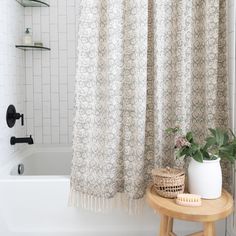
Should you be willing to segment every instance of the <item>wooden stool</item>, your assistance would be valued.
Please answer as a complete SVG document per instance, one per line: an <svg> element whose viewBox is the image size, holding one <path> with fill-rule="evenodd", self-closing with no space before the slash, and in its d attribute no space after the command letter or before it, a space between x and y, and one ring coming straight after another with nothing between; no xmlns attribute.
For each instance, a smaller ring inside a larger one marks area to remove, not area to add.
<svg viewBox="0 0 236 236"><path fill-rule="evenodd" d="M177 236L173 231L173 220L174 218L182 220L200 222L204 223L204 230L200 232L189 235L190 236L215 236L215 221L226 218L233 210L233 200L231 195L225 190L223 190L221 198L214 200L202 200L202 206L198 207L188 207L180 206L175 203L175 199L169 199L161 197L156 194L152 184L147 190L147 201L152 208L159 212L161 217L160 228L160 232L159 236Z"/></svg>

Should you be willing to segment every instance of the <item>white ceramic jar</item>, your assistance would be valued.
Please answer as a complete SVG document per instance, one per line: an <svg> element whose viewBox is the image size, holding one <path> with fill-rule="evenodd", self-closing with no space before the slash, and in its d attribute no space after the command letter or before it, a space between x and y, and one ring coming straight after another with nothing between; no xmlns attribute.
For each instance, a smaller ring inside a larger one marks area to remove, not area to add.
<svg viewBox="0 0 236 236"><path fill-rule="evenodd" d="M196 194L201 196L202 198L207 199L216 199L220 197L221 196L222 188L222 172L220 164L220 158L219 158L215 160L204 160L203 163L198 162L191 158L191 159L188 170L188 184L189 192L192 194Z"/></svg>

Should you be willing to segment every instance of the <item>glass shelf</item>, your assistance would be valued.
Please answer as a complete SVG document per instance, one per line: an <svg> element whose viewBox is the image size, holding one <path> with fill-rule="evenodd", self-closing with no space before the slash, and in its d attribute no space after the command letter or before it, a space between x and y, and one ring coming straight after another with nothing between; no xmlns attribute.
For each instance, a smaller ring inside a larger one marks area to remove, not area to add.
<svg viewBox="0 0 236 236"><path fill-rule="evenodd" d="M19 49L26 50L37 50L46 51L50 51L51 49L47 47L41 46L37 46L31 45L33 46L29 45L16 45L15 47Z"/></svg>
<svg viewBox="0 0 236 236"><path fill-rule="evenodd" d="M48 7L51 6L47 3L42 1L36 0L15 0L23 6L26 7Z"/></svg>

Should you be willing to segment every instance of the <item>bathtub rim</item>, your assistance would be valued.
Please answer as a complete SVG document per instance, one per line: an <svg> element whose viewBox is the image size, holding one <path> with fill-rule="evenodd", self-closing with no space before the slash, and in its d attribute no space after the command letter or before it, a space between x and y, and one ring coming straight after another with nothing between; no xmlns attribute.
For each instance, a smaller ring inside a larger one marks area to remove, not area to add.
<svg viewBox="0 0 236 236"><path fill-rule="evenodd" d="M16 152L9 156L9 161L4 164L0 169L0 179L18 180L20 179L24 180L29 179L35 179L33 180L42 179L40 180L47 179L66 179L70 176L68 175L31 175L23 176L11 175L10 173L13 167L18 164L20 163L26 158L35 153L47 153L62 152L69 153L67 152L72 152L72 145L61 145L55 144L57 145L51 144L46 145L44 144L36 144L31 147L27 147L27 148Z"/></svg>

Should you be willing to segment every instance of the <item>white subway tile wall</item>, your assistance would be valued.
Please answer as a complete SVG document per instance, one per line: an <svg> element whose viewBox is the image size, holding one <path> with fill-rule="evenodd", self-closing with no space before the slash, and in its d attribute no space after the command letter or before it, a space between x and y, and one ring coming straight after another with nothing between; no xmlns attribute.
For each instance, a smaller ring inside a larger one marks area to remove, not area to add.
<svg viewBox="0 0 236 236"><path fill-rule="evenodd" d="M231 122L231 126L236 132L236 95L235 70L235 10L236 6L234 2L234 0L229 0L228 3L228 46L228 64L229 80L229 84L230 100L229 102L230 106Z"/></svg>
<svg viewBox="0 0 236 236"><path fill-rule="evenodd" d="M6 124L6 111L9 104L14 104L18 112L25 113L25 62L24 51L16 48L14 45L22 41L24 25L24 9L18 2L11 0L1 0L0 13L1 36L0 37L0 148L1 152L0 157L0 162L1 166L9 160L11 155L17 150L27 147L25 144L10 146L10 136L25 136L26 132L25 126L22 127L20 121L17 121L13 128L8 128Z"/></svg>
<svg viewBox="0 0 236 236"><path fill-rule="evenodd" d="M48 0L50 8L45 7L39 8L25 8L25 28L28 27L32 30L33 41L40 41L46 46L50 47L52 51L38 51L32 52L30 51L26 53L26 101L27 113L26 117L27 129L27 134L33 134L35 139L35 143L56 144L67 144L72 142L72 121L74 94L76 63L76 18L78 10L78 0Z"/></svg>

